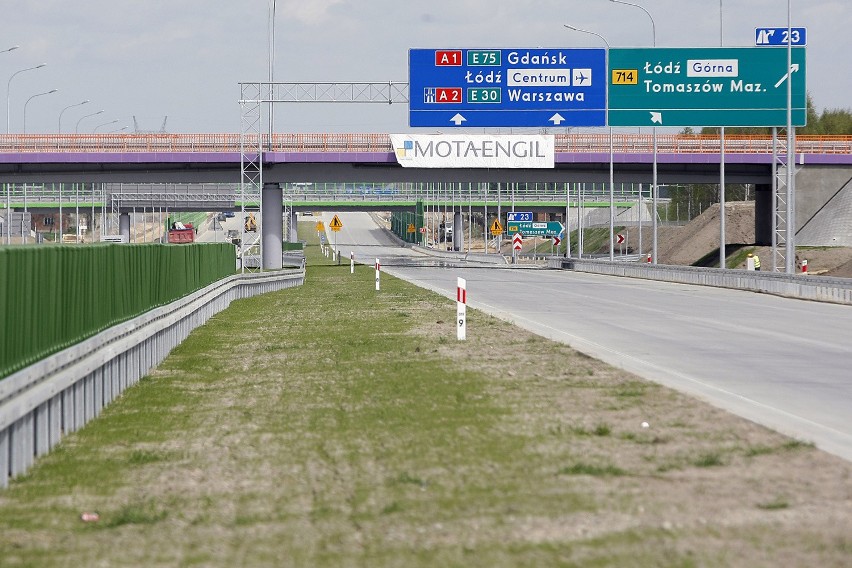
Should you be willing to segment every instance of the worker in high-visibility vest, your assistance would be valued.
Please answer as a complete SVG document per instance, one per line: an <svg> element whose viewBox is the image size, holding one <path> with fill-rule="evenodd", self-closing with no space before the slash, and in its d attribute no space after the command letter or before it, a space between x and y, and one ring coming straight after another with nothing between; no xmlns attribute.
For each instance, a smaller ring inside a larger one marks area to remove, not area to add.
<svg viewBox="0 0 852 568"><path fill-rule="evenodd" d="M752 260L753 268L756 272L760 270L760 261L758 255L756 254L749 253L748 256L748 260Z"/></svg>

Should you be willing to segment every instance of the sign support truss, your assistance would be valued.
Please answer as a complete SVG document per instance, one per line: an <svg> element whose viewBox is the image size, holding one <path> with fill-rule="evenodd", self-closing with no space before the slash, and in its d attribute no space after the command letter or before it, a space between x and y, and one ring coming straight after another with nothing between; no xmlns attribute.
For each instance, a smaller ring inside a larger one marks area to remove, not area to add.
<svg viewBox="0 0 852 568"><path fill-rule="evenodd" d="M240 83L240 158L241 172L240 176L241 214L244 220L247 201L257 202L262 212L263 162L264 147L272 149L272 123L270 124L264 145L263 116L272 116L272 104L297 102L306 103L408 103L408 82L335 82L311 83L253 82ZM257 228L257 234L262 234L262 217ZM246 247L242 243L243 258ZM269 105L266 115L263 109ZM260 249L259 258L264 258ZM258 241L261 247L263 238ZM245 270L243 261L241 271Z"/></svg>
<svg viewBox="0 0 852 568"><path fill-rule="evenodd" d="M795 149L789 147L789 138L783 139L778 136L778 129L773 127L773 148L772 167L773 173L772 194L772 272L795 273L795 222L793 202L794 187L788 187L787 167L792 167L791 180L794 185L796 172L795 161ZM793 144L795 147L795 133L792 133Z"/></svg>
<svg viewBox="0 0 852 568"><path fill-rule="evenodd" d="M325 82L321 83L276 83L266 84L271 89L270 103L291 102L309 102L384 103L388 104L409 102L408 93L408 82Z"/></svg>

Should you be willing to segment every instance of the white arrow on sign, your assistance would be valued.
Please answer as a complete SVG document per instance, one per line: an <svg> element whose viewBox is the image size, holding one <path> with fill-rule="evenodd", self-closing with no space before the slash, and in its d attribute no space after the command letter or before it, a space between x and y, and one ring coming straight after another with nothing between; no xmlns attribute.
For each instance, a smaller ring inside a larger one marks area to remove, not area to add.
<svg viewBox="0 0 852 568"><path fill-rule="evenodd" d="M566 119L563 117L558 113L556 113L549 119L547 119L555 124L553 125L557 125L562 124L560 123Z"/></svg>
<svg viewBox="0 0 852 568"><path fill-rule="evenodd" d="M460 124L463 122L467 119L460 114L458 113L449 120L457 125L456 126L462 125Z"/></svg>
<svg viewBox="0 0 852 568"><path fill-rule="evenodd" d="M786 79L793 73L799 71L800 66L796 63L795 63L791 65L790 72L785 74L775 85L775 88L777 88L782 84L783 84Z"/></svg>
<svg viewBox="0 0 852 568"><path fill-rule="evenodd" d="M650 112L651 118L652 123L657 123L662 125L663 122L662 117L662 113L660 112Z"/></svg>

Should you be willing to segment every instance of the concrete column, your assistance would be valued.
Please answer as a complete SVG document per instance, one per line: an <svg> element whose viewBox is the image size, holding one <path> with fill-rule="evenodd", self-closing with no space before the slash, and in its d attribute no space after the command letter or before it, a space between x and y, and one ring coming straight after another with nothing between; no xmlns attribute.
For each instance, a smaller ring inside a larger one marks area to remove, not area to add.
<svg viewBox="0 0 852 568"><path fill-rule="evenodd" d="M459 251L463 250L464 240L462 214L459 212L455 212L453 216L453 251Z"/></svg>
<svg viewBox="0 0 852 568"><path fill-rule="evenodd" d="M297 213L291 210L290 215L289 230L290 228L288 242L298 242L298 234L297 230L298 226L298 220Z"/></svg>
<svg viewBox="0 0 852 568"><path fill-rule="evenodd" d="M772 201L773 197L771 184L755 184L755 244L760 245L767 246L771 245L772 239Z"/></svg>
<svg viewBox="0 0 852 568"><path fill-rule="evenodd" d="M130 242L130 213L120 213L119 218L119 234L125 238L128 243Z"/></svg>
<svg viewBox="0 0 852 568"><path fill-rule="evenodd" d="M262 267L266 270L282 269L283 235L283 191L278 183L264 183L262 190L261 230L262 246Z"/></svg>

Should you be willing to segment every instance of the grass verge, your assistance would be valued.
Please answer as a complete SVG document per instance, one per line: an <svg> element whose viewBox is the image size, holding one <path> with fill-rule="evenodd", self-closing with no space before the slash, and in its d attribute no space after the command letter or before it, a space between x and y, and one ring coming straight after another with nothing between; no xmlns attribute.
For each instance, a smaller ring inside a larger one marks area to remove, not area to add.
<svg viewBox="0 0 852 568"><path fill-rule="evenodd" d="M0 494L0 565L10 566L120 565L127 566L841 566L850 559L850 471L846 462L611 367L474 310L468 311L468 341L455 341L455 303L384 274L381 293L375 293L373 267L359 266L354 275L318 255L312 223L306 224L308 280L304 287L239 301L197 330L155 371ZM82 512L98 512L99 522L81 522Z"/></svg>

